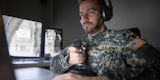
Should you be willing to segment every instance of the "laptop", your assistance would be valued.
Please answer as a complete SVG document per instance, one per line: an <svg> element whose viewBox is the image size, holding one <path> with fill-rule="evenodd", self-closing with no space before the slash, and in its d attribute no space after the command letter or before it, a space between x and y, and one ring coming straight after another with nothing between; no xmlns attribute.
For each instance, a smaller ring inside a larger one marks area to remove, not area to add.
<svg viewBox="0 0 160 80"><path fill-rule="evenodd" d="M0 80L16 80L15 77L14 72L14 68L11 62L11 61L8 50L7 45L5 34L4 32L4 28L2 20L2 14L0 11Z"/></svg>
<svg viewBox="0 0 160 80"><path fill-rule="evenodd" d="M9 52L6 38L4 30L4 26L2 17L2 13L0 11L0 80L52 80L54 76L59 75L56 73L54 73L50 70L38 67L31 67L19 68L15 68L13 64L12 65L11 55L10 57Z"/></svg>

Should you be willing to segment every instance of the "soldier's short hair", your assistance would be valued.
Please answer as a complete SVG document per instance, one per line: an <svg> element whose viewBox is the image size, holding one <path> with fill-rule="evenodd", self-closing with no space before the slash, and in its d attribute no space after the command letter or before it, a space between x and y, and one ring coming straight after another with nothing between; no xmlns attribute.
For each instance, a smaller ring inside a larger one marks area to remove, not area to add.
<svg viewBox="0 0 160 80"><path fill-rule="evenodd" d="M78 0L78 3L81 4L81 2L86 1L95 1L100 8L101 13L102 12L104 5L105 4L103 0Z"/></svg>

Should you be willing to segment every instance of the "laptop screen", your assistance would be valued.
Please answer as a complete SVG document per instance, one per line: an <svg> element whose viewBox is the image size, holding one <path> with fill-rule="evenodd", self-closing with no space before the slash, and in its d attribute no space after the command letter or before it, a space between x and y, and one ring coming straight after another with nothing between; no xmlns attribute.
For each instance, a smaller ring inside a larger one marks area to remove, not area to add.
<svg viewBox="0 0 160 80"><path fill-rule="evenodd" d="M12 63L11 65L11 60L9 56L7 45L6 39L4 31L4 26L3 25L1 11L0 13L0 80L16 80L15 77L13 69L14 69Z"/></svg>
<svg viewBox="0 0 160 80"><path fill-rule="evenodd" d="M42 28L42 23L40 22L24 19L16 17L5 15L2 16L5 29L5 33L8 45L9 52L10 56L17 57L40 57L41 55L41 44Z"/></svg>

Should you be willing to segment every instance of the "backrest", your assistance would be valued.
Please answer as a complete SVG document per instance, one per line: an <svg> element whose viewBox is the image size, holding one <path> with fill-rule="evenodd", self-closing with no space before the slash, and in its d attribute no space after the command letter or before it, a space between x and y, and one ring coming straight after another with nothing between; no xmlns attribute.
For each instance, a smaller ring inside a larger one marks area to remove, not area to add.
<svg viewBox="0 0 160 80"><path fill-rule="evenodd" d="M134 33L138 35L140 37L141 37L141 33L139 29L140 28L134 27L136 28L130 28L129 30Z"/></svg>
<svg viewBox="0 0 160 80"><path fill-rule="evenodd" d="M138 36L141 37L141 33L139 29L140 28L134 27L132 28L124 29L121 31L126 30L128 30L132 32Z"/></svg>

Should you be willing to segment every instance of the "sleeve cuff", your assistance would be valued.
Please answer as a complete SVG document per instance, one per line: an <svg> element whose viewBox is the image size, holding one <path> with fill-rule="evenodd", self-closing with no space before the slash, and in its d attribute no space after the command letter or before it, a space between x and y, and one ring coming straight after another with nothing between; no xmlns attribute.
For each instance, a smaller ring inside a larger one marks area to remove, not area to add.
<svg viewBox="0 0 160 80"><path fill-rule="evenodd" d="M101 80L111 80L107 77L109 76L100 76L101 78Z"/></svg>
<svg viewBox="0 0 160 80"><path fill-rule="evenodd" d="M69 55L66 55L63 61L64 65L62 66L66 69L68 69L72 66L74 65L68 63L68 61Z"/></svg>

